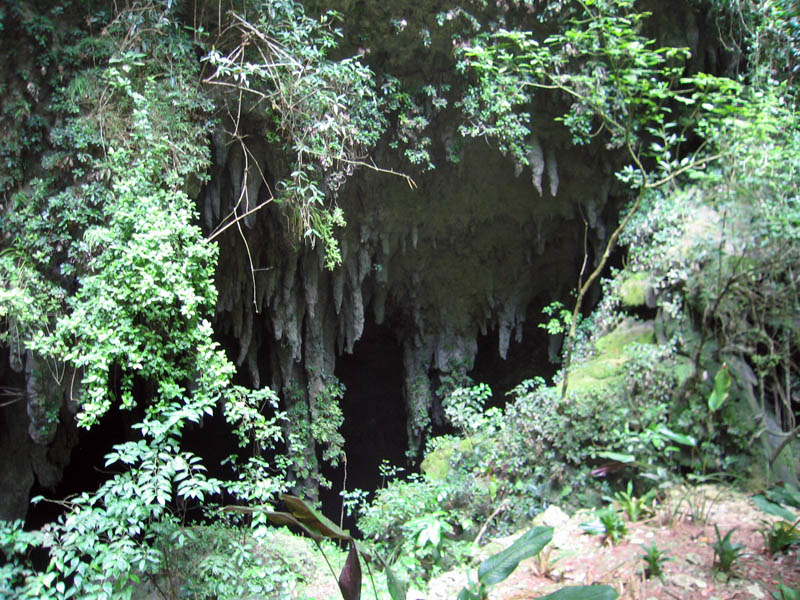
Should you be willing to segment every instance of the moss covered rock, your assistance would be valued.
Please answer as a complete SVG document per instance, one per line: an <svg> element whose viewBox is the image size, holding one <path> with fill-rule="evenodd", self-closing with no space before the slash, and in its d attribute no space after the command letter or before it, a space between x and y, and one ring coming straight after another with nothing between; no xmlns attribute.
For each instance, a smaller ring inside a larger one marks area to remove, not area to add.
<svg viewBox="0 0 800 600"><path fill-rule="evenodd" d="M591 358L574 366L570 373L568 385L568 390L580 396L603 389L607 389L622 382L625 373L624 366L630 357L623 350L632 343L647 344L653 343L655 338L653 322L630 319L622 323L610 333L599 338L595 344L596 354Z"/></svg>
<svg viewBox="0 0 800 600"><path fill-rule="evenodd" d="M621 304L626 307L636 307L648 305L648 292L652 286L649 273L645 272L637 272L623 279L619 286L618 291Z"/></svg>

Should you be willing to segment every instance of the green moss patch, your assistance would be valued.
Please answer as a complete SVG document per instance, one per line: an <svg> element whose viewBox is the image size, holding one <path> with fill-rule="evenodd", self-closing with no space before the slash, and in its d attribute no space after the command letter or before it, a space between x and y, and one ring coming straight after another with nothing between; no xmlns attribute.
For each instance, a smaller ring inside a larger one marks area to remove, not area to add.
<svg viewBox="0 0 800 600"><path fill-rule="evenodd" d="M645 272L637 272L626 278L622 282L619 287L619 293L621 304L629 307L642 306L646 305L647 291L651 284L649 273Z"/></svg>
<svg viewBox="0 0 800 600"><path fill-rule="evenodd" d="M568 385L569 391L581 396L603 389L608 389L621 382L624 375L624 365L630 358L623 352L627 346L633 343L650 344L654 342L654 327L652 322L644 322L631 319L622 323L612 332L599 338L595 343L596 355L582 363L577 365L571 370Z"/></svg>

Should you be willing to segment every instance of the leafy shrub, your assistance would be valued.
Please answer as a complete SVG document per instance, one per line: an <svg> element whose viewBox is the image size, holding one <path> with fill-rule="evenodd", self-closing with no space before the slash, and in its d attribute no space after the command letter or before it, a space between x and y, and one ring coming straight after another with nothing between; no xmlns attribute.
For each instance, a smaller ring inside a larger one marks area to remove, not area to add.
<svg viewBox="0 0 800 600"><path fill-rule="evenodd" d="M376 492L374 499L362 508L358 526L366 539L372 541L380 554L389 557L389 561L404 571L407 577L421 584L435 574L453 566L462 560L468 549L468 544L460 539L461 533L473 527L470 510L474 508L475 500L479 495L473 487L466 486L465 480L435 481L413 474L408 480L393 480L384 488Z"/></svg>
<svg viewBox="0 0 800 600"><path fill-rule="evenodd" d="M163 562L159 571L148 576L148 582L164 599L190 598L246 599L287 597L303 571L296 562L302 555L302 543L298 537L293 549L287 542L293 536L267 528L239 527L224 521L214 525L175 529L161 536L158 546L163 555Z"/></svg>
<svg viewBox="0 0 800 600"><path fill-rule="evenodd" d="M44 543L44 537L41 532L28 532L23 529L24 524L22 520L10 521L0 520L0 556L3 560L0 566L0 595L4 598L15 598L26 582L35 577L35 572L30 561L30 553Z"/></svg>
<svg viewBox="0 0 800 600"><path fill-rule="evenodd" d="M660 386L651 383L655 375L648 374L650 388L645 388L638 377L646 361L655 367L651 370L658 374L658 363L663 364L663 350L655 353L643 351L641 346L636 346L637 358L632 358L627 382L621 381L604 390L590 390L583 396L571 396L562 401L558 390L539 381L524 382L514 390L515 400L506 410L506 425L501 435L506 450L497 457L494 468L504 474L526 480L537 486L542 497L550 497L559 486L571 485L578 487L598 484L590 478L592 470L604 456L632 457L638 465L670 464L671 442L661 433L667 421L666 388L673 379L665 374Z"/></svg>

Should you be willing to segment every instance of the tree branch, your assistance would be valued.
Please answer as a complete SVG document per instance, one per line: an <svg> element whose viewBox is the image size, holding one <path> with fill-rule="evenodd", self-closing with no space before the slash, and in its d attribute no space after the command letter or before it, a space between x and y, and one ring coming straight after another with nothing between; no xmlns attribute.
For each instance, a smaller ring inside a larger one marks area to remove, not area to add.
<svg viewBox="0 0 800 600"><path fill-rule="evenodd" d="M785 438L782 441L773 453L768 462L770 467L772 466L786 446L794 440L800 433L800 426L798 426L788 432L780 434ZM767 432L771 435L778 435L777 433L771 432Z"/></svg>

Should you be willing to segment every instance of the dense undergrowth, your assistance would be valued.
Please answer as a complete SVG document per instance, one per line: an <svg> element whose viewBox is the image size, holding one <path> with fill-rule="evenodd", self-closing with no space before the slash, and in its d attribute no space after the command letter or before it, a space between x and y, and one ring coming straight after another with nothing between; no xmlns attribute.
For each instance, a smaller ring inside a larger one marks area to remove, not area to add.
<svg viewBox="0 0 800 600"><path fill-rule="evenodd" d="M29 407L33 435L45 444L63 417L92 428L114 407L137 412L136 441L119 442L105 464L117 470L103 486L62 502L64 515L38 532L5 522L0 532L0 592L7 598L119 598L149 585L160 597L284 598L299 567L270 549L269 513L228 511L227 506L271 507L307 466L298 456L280 454L288 435L276 393L233 386L234 367L213 340L215 233L203 235L192 197L210 167L209 133L223 120L237 128L240 111L260 111L267 139L289 158L273 200L285 204L288 228L308 243L324 243L330 269L339 259L335 228L345 225L335 195L356 167L376 168L368 154L384 135L414 163L428 163L423 132L428 123L399 82L380 78L356 58L331 59L338 42L336 15L309 17L294 1L245 2L230 13L219 3L180 4L164 0L99 11L89 3L8 2L0 9L1 37L18 69L3 66L0 146L3 211L0 217L1 341L9 347L15 369L27 363L41 392ZM631 201L591 273L581 273L574 307L550 306L545 327L566 340L561 375L553 382L526 380L512 391L504 408L487 408L488 389L471 383L442 388L441 400L453 434L430 439L420 475L393 479L373 495L357 490L347 494L373 564L421 587L438 572L470 561L480 540L517 529L550 504L600 506L616 493L639 497L682 478L726 480L762 489L779 479L796 485L800 238L800 129L795 111L799 14L791 2L699 2L720 31L738 72L706 74L687 71L688 50L658 46L644 34L648 17L633 1L513 2L501 19L460 9L439 20L462 23L453 45L463 137L484 137L519 164L537 168L530 145L532 96L553 93L569 108L560 118L577 144L599 143L624 157L618 180L629 188ZM208 477L201 458L183 448L184 429L219 410L241 442L240 456L230 457L231 480ZM626 265L604 283L603 300L589 315L583 301L618 241L626 248ZM514 15L532 10L557 33L543 39L514 24ZM259 207L241 182L239 203L226 222L230 227ZM30 551L44 548L46 564L33 564ZM486 593L479 580L466 598ZM355 552L356 542L328 528ZM404 586L381 582L393 596ZM295 514L288 522L313 528ZM247 143L235 130L230 143Z"/></svg>

